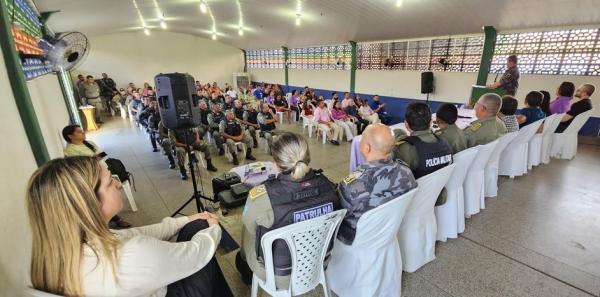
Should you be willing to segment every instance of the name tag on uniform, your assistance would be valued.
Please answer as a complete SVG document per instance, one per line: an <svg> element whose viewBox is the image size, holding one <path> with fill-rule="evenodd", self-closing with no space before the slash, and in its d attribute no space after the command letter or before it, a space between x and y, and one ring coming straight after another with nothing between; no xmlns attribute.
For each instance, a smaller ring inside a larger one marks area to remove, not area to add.
<svg viewBox="0 0 600 297"><path fill-rule="evenodd" d="M294 212L293 215L293 219L294 223L300 222L318 217L329 213L333 212L333 204L334 203L331 202L318 206L312 208Z"/></svg>

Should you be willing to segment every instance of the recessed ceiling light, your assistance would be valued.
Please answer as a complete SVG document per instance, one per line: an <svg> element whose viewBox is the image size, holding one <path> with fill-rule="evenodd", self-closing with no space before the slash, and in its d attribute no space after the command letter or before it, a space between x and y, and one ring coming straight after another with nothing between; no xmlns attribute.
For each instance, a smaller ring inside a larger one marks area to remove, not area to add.
<svg viewBox="0 0 600 297"><path fill-rule="evenodd" d="M217 36L214 32L212 35L212 40L216 40L217 38Z"/></svg>
<svg viewBox="0 0 600 297"><path fill-rule="evenodd" d="M401 0L396 0L396 7L402 7L403 3L403 1Z"/></svg>
<svg viewBox="0 0 600 297"><path fill-rule="evenodd" d="M150 34L150 30L148 28L144 28L143 31L145 35L149 36Z"/></svg>
<svg viewBox="0 0 600 297"><path fill-rule="evenodd" d="M165 21L163 19L160 24L160 26L161 28L166 30L167 29L167 25Z"/></svg>
<svg viewBox="0 0 600 297"><path fill-rule="evenodd" d="M207 7L205 2L203 1L201 1L200 5L200 9L203 14L206 14L207 12Z"/></svg>
<svg viewBox="0 0 600 297"><path fill-rule="evenodd" d="M295 22L296 26L300 26L301 24L301 14L297 14L297 16Z"/></svg>
<svg viewBox="0 0 600 297"><path fill-rule="evenodd" d="M244 31L241 27L238 31L238 33L241 37L242 36L244 35Z"/></svg>

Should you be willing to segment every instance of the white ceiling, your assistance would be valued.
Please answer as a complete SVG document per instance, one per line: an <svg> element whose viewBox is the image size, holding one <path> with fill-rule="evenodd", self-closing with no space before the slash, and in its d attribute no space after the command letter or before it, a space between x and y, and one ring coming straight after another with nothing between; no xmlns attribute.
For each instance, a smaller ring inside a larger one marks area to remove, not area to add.
<svg viewBox="0 0 600 297"><path fill-rule="evenodd" d="M245 30L244 36L238 36L239 11L236 0L206 0L215 18L218 41L243 49L275 48L282 46L290 47L341 43L353 40L358 42L461 34L480 33L483 25L491 25L500 30L515 30L533 28L595 25L600 24L600 0L403 0L400 8L396 7L396 0L302 0L302 22L300 26L295 25L297 0L239 0L243 17ZM50 18L49 25L54 31L80 31L90 36L104 34L141 30L141 24L132 0L34 0L39 11L62 10ZM160 30L155 1L165 15L169 31L185 33L211 38L212 22L208 14L201 14L199 6L201 0L136 0L150 30Z"/></svg>

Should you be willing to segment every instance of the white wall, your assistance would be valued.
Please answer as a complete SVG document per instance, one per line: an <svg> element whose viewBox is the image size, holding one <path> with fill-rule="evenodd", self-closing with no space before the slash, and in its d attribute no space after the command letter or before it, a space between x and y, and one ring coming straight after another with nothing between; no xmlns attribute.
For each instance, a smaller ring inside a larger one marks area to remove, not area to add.
<svg viewBox="0 0 600 297"><path fill-rule="evenodd" d="M292 86L297 86L301 87L306 86L310 86L311 88L332 90L341 91L349 91L350 83L350 70L313 70L293 69L289 69L289 84Z"/></svg>
<svg viewBox="0 0 600 297"><path fill-rule="evenodd" d="M63 157L63 145L64 141L61 135L62 129L69 124L69 116L57 76L53 74L40 77L28 82L27 84L34 107L50 157L51 158Z"/></svg>
<svg viewBox="0 0 600 297"><path fill-rule="evenodd" d="M259 82L274 83L285 85L285 74L284 69L247 69L251 76L251 81Z"/></svg>
<svg viewBox="0 0 600 297"><path fill-rule="evenodd" d="M242 50L215 41L198 37L192 35L154 30L149 37L139 31L135 32L111 34L89 37L91 49L87 58L77 69L71 72L74 76L81 73L86 75L90 74L100 78L100 73L105 72L116 81L119 87L131 82L141 86L145 82L152 83L155 75L159 73L187 72L203 83L217 81L221 86L226 82L231 84L233 73L242 72L244 63Z"/></svg>
<svg viewBox="0 0 600 297"><path fill-rule="evenodd" d="M2 55L0 53L0 105L0 131L4 144L0 146L0 163L2 168L0 175L2 182L0 189L0 236L2 244L0 244L0 296L22 296L21 289L28 280L31 246L30 230L24 201L26 184L29 177L37 167L19 115L11 89Z"/></svg>

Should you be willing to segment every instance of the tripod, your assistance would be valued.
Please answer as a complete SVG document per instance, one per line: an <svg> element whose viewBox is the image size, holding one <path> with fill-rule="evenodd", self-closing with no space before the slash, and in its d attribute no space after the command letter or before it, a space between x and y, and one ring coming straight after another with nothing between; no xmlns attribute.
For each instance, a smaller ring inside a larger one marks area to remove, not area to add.
<svg viewBox="0 0 600 297"><path fill-rule="evenodd" d="M192 148L188 141L189 135L189 128L185 128L184 132L184 136L186 145L186 153L188 157L188 165L190 169L193 188L193 193L189 199L179 208L170 216L174 217L178 215L185 215L180 212L192 202L195 201L196 205L197 212L202 212L206 210L206 209L202 203L201 199L207 200L213 202L218 202L218 200L210 198L204 195L198 191L198 187L195 172L196 171L194 166L195 164L192 153ZM240 247L231 236L221 224L222 236L219 245L227 252L232 251Z"/></svg>

